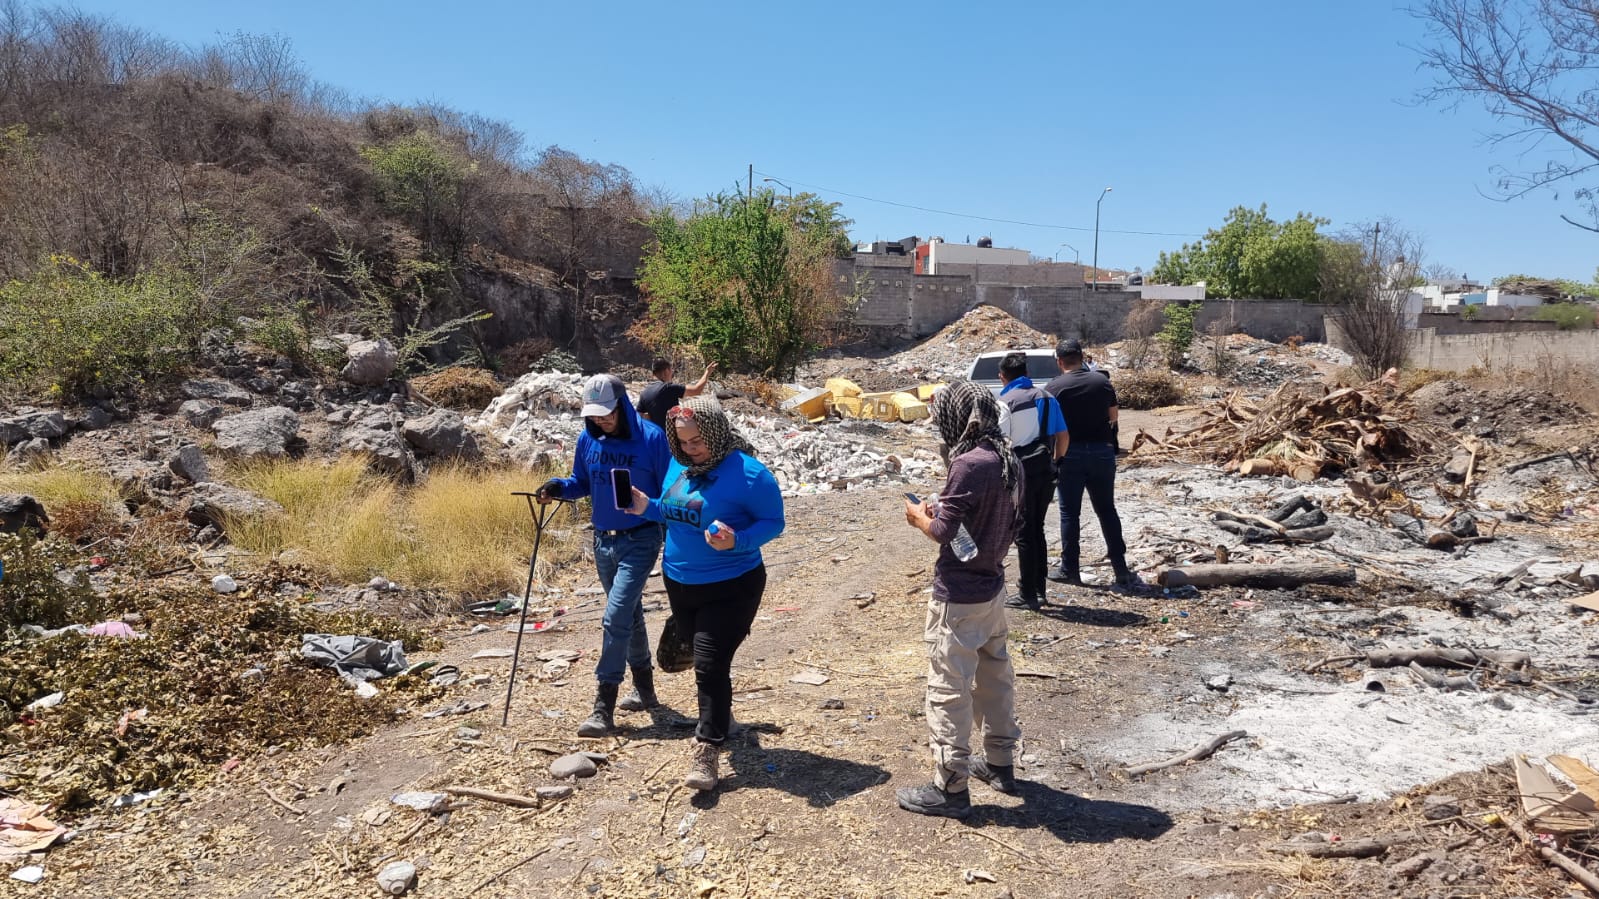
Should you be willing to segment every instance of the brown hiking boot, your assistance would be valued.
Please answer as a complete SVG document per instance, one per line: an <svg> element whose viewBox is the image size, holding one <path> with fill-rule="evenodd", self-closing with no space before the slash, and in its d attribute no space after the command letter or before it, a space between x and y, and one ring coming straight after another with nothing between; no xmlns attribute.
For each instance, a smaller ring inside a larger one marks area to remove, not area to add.
<svg viewBox="0 0 1599 899"><path fill-rule="evenodd" d="M720 747L710 743L696 741L693 746L691 770L684 780L686 786L699 791L710 791L715 789L719 782L718 768Z"/></svg>

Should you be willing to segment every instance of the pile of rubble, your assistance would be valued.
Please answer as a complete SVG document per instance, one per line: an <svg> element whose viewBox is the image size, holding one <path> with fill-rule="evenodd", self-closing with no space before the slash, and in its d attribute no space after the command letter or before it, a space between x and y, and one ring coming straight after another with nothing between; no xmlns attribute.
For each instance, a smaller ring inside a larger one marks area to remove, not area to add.
<svg viewBox="0 0 1599 899"><path fill-rule="evenodd" d="M583 375L577 373L563 372L530 372L519 379L489 403L481 415L467 417L466 422L469 427L494 437L505 447L513 460L530 467L558 463L561 456L574 446L583 426L581 415Z"/></svg>
<svg viewBox="0 0 1599 899"><path fill-rule="evenodd" d="M1442 430L1415 420L1413 409L1380 382L1358 388L1350 387L1329 392L1323 387L1287 383L1257 403L1235 392L1202 413L1203 421L1183 433L1158 436L1140 430L1130 452L1152 458L1215 463L1244 474L1289 475L1307 483L1327 472L1377 468L1434 455L1446 441Z"/></svg>
<svg viewBox="0 0 1599 899"><path fill-rule="evenodd" d="M1546 390L1523 386L1482 389L1452 379L1429 383L1413 391L1408 397L1422 416L1450 429L1477 437L1504 438L1527 428L1567 423L1574 420L1587 418L1587 413L1576 405Z"/></svg>
<svg viewBox="0 0 1599 899"><path fill-rule="evenodd" d="M785 494L825 492L863 486L880 482L903 482L941 475L943 467L935 454L923 449L906 456L883 451L845 425L829 426L825 431L802 425L788 419L730 411L730 418L755 448L759 459L772 470ZM583 427L581 389L584 377L575 373L541 372L525 374L490 403L481 415L466 419L469 426L498 440L515 461L528 466L569 464L569 456Z"/></svg>
<svg viewBox="0 0 1599 899"><path fill-rule="evenodd" d="M979 305L915 346L882 359L873 360L868 366L847 367L820 360L811 364L804 374L814 381L837 375L851 378L868 391L885 390L907 383L944 381L966 376L973 358L982 353L1005 349L1045 348L1055 346L1056 338L1033 329L1002 310L988 305Z"/></svg>
<svg viewBox="0 0 1599 899"><path fill-rule="evenodd" d="M806 494L863 487L878 483L918 482L942 476L943 467L936 454L922 448L903 455L883 451L866 440L855 438L844 424L823 429L795 426L792 422L761 416L747 416L735 414L733 418L738 428L755 448L757 456L774 474L785 495Z"/></svg>

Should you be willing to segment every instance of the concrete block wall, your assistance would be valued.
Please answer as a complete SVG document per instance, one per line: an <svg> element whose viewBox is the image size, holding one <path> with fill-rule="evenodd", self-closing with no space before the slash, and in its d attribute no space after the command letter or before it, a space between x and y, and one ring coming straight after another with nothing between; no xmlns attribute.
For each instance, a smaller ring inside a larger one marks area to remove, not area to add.
<svg viewBox="0 0 1599 899"><path fill-rule="evenodd" d="M1407 364L1414 367L1450 371L1465 371L1475 366L1491 370L1530 369L1549 362L1562 363L1567 362L1591 367L1599 363L1599 330L1538 332L1502 332L1471 334L1440 334L1431 328L1413 331Z"/></svg>
<svg viewBox="0 0 1599 899"><path fill-rule="evenodd" d="M846 259L836 262L833 279L843 290L856 283L864 295L853 320L856 331L877 332L877 343L897 339L919 339L933 334L981 303L996 306L1034 329L1057 338L1074 337L1092 343L1107 343L1122 339L1126 317L1140 299L1137 293L1115 290L1092 291L1078 279L1066 284L1012 284L987 281L987 265L981 283L969 274L914 275L897 257L892 265L858 265ZM1240 332L1278 343L1296 335L1310 341L1325 341L1323 321L1328 307L1294 301L1206 300L1195 325L1202 333L1218 320L1229 333ZM1055 265L1006 268L1066 268L1075 266Z"/></svg>

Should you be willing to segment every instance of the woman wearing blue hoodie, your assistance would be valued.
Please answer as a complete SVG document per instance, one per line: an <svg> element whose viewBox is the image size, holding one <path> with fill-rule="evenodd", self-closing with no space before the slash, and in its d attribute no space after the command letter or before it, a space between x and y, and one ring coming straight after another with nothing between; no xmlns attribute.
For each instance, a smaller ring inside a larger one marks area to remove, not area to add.
<svg viewBox="0 0 1599 899"><path fill-rule="evenodd" d="M772 472L754 458L751 446L732 428L723 409L713 397L690 397L668 412L667 437L672 457L660 499L652 499L636 485L630 512L667 525L663 573L673 617L683 631L692 632L699 712L692 766L684 785L706 792L717 787L719 752L731 726L731 663L736 650L748 634L760 604L767 576L760 548L784 529L783 501Z"/></svg>
<svg viewBox="0 0 1599 899"><path fill-rule="evenodd" d="M625 664L631 668L634 692L619 702L623 710L645 710L658 704L653 685L653 669L641 598L646 581L662 548L662 527L628 511L631 497L615 497L611 470L628 469L632 484L659 493L671 459L663 429L639 416L619 378L601 373L590 378L583 389L585 428L577 443L571 478L551 478L537 491L540 503L591 496L596 568L607 598L602 627L602 647L596 665L597 695L591 716L578 726L579 737L604 737L614 729L614 713Z"/></svg>

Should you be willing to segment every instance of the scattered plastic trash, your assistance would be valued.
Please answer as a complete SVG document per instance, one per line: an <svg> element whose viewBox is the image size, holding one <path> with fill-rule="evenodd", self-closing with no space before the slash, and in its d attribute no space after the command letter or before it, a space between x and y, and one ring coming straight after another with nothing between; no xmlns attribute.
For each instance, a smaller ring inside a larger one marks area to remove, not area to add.
<svg viewBox="0 0 1599 899"><path fill-rule="evenodd" d="M364 699L371 699L380 695L380 691L368 681L362 681L356 685L355 690L357 696Z"/></svg>
<svg viewBox="0 0 1599 899"><path fill-rule="evenodd" d="M157 788L153 790L142 792L137 792L116 798L111 805L118 808L129 807L147 802L159 796L164 792L164 788Z"/></svg>
<svg viewBox="0 0 1599 899"><path fill-rule="evenodd" d="M211 584L212 588L216 593L223 594L232 594L238 590L238 585L235 579L230 576L224 574L215 576L212 580Z"/></svg>
<svg viewBox="0 0 1599 899"><path fill-rule="evenodd" d="M47 709L57 706L64 700L64 692L57 691L35 700L23 708L28 711Z"/></svg>
<svg viewBox="0 0 1599 899"><path fill-rule="evenodd" d="M143 720L148 717L149 712L148 708L139 708L141 709L127 711L123 713L118 722L115 732L117 736L123 736L131 724L136 721Z"/></svg>
<svg viewBox="0 0 1599 899"><path fill-rule="evenodd" d="M11 879L17 880L31 884L37 884L43 880L45 876L45 870L42 866L34 865L30 865L19 869L11 874Z"/></svg>
<svg viewBox="0 0 1599 899"><path fill-rule="evenodd" d="M306 634L302 637L301 655L318 666L331 667L347 680L362 681L397 675L405 671L408 666L401 641L386 642L374 638L348 635Z"/></svg>
<svg viewBox="0 0 1599 899"><path fill-rule="evenodd" d="M143 639L146 635L137 632L128 624L120 620L108 620L92 626L87 629L87 633L94 636L111 637L126 639Z"/></svg>

